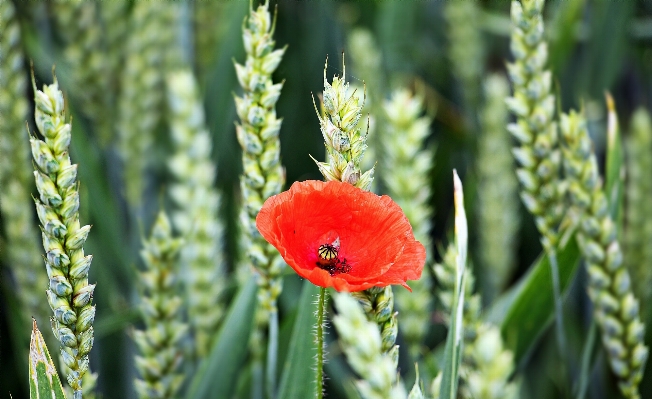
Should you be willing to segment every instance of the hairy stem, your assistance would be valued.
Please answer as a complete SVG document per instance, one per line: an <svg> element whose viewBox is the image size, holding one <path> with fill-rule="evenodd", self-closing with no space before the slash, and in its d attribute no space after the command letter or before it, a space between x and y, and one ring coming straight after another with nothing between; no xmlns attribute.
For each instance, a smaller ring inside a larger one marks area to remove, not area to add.
<svg viewBox="0 0 652 399"><path fill-rule="evenodd" d="M317 347L316 366L315 370L316 372L316 399L323 399L323 373L324 351L324 324L325 316L326 294L326 289L322 287L319 294L318 299L317 321L316 328L316 341Z"/></svg>

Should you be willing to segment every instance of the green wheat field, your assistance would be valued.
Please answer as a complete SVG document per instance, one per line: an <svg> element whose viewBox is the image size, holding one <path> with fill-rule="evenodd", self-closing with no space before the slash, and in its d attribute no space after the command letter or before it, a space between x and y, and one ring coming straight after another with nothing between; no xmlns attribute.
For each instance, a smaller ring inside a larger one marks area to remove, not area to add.
<svg viewBox="0 0 652 399"><path fill-rule="evenodd" d="M652 370L647 366L652 329L652 2L631 0L384 0L380 1L218 0L0 0L0 398L381 399L652 399Z"/></svg>

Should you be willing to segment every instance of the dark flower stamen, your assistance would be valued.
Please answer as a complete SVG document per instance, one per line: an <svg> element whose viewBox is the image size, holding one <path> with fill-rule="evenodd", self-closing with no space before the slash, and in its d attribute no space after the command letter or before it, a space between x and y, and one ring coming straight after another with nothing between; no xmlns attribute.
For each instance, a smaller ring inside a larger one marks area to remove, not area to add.
<svg viewBox="0 0 652 399"><path fill-rule="evenodd" d="M341 261L338 255L339 251L339 237L331 244L322 244L318 249L318 254L319 260L316 262L317 266L324 270L328 271L331 276L338 274L350 272L351 268L344 257Z"/></svg>

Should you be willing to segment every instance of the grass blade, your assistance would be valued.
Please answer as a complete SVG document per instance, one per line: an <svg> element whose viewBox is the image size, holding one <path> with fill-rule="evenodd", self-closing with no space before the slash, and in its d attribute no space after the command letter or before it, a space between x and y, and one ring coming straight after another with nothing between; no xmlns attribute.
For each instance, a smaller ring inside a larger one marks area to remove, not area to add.
<svg viewBox="0 0 652 399"><path fill-rule="evenodd" d="M546 254L542 254L535 262L519 284L516 294L511 294L511 301L508 305L501 303L506 309L504 318L500 321L502 335L507 346L514 354L514 359L517 364L530 350L553 318L554 306L550 261ZM579 263L580 253L575 239L571 237L566 244L559 247L557 253L557 259L559 267L559 274L560 292L564 292L569 285Z"/></svg>
<svg viewBox="0 0 652 399"><path fill-rule="evenodd" d="M613 99L608 92L605 96L608 112L607 141L606 166L605 173L605 193L609 203L611 216L617 225L621 226L621 220L623 203L625 174L624 164L624 160L621 134Z"/></svg>
<svg viewBox="0 0 652 399"><path fill-rule="evenodd" d="M467 222L464 207L464 203L462 185L455 170L454 173L455 230L457 252L456 265L457 263L455 292L456 292L451 310L451 318L444 354L443 372L440 396L441 399L457 399L457 393L459 366L461 361L463 345L463 321L465 270L467 254L468 240Z"/></svg>
<svg viewBox="0 0 652 399"><path fill-rule="evenodd" d="M319 292L319 287L305 281L299 301L297 314L292 331L288 356L285 361L277 398L311 398L316 397L314 377L314 370L306 365L312 364L317 353L317 348L315 344L313 330L315 323L314 314L316 310L315 298Z"/></svg>
<svg viewBox="0 0 652 399"><path fill-rule="evenodd" d="M191 383L188 398L195 399L211 398L212 399L229 398L236 385L238 373L248 352L248 344L253 322L254 311L256 302L256 280L252 278L241 289L233 302L214 343L210 354L205 360Z"/></svg>
<svg viewBox="0 0 652 399"><path fill-rule="evenodd" d="M43 337L37 326L36 322L33 318L33 328L30 345L29 364L30 392L30 399L66 399L59 376L51 358Z"/></svg>

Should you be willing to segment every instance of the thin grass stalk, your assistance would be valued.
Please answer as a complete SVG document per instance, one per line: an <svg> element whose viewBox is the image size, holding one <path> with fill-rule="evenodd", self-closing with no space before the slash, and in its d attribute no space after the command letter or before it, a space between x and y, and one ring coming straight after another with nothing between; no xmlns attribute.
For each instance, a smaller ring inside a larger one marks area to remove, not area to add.
<svg viewBox="0 0 652 399"><path fill-rule="evenodd" d="M138 207L141 203L145 182L145 173L148 166L157 128L162 120L164 104L164 77L166 72L170 70L170 58L177 54L175 39L176 4L172 2L158 1L138 1L134 3L129 24L131 31L126 43L125 65L121 75L118 117L117 122L119 151L123 162L126 200L133 207Z"/></svg>
<svg viewBox="0 0 652 399"><path fill-rule="evenodd" d="M631 125L631 134L626 142L627 158L626 209L626 225L624 231L624 256L625 263L632 277L632 289L641 302L641 310L644 315L650 298L652 279L652 226L652 200L652 181L649 174L652 169L652 122L649 112L640 107L632 116Z"/></svg>
<svg viewBox="0 0 652 399"><path fill-rule="evenodd" d="M182 248L180 257L184 270L183 274L188 302L188 313L194 336L194 351L199 360L209 353L212 338L216 332L224 312L224 308L221 301L226 284L224 262L222 256L223 226L218 216L221 200L221 196L215 188L216 168L211 158L212 147L211 136L206 127L203 106L196 81L191 71L184 69L167 75L167 95L172 141L176 150L167 164L176 181L169 187L168 191L177 208L172 215L173 224L185 239L186 245Z"/></svg>
<svg viewBox="0 0 652 399"><path fill-rule="evenodd" d="M515 264L516 247L519 224L518 184L514 171L514 160L510 153L511 141L506 128L509 113L503 100L509 95L509 86L507 81L501 74L488 76L484 83L485 102L481 115L482 133L479 137L477 168L478 180L478 195L477 210L479 230L478 238L479 256L482 268L482 291L489 304L505 287L512 274Z"/></svg>
<svg viewBox="0 0 652 399"><path fill-rule="evenodd" d="M243 39L246 56L244 65L235 63L236 72L240 85L244 90L242 97L235 95L236 109L241 123L236 123L237 138L243 150L243 164L244 174L241 179L241 184L244 206L240 217L244 232L244 247L257 273L259 309L255 319L256 327L249 344L256 362L261 360L265 329L278 322L277 299L282 290L281 274L284 263L278 252L261 237L255 225L255 219L264 201L271 196L280 193L285 181L284 171L280 159L280 142L278 137L282 120L276 117L275 105L280 95L283 83L274 84L271 76L281 61L286 48L274 50L275 42L272 38L276 19L272 19L269 10L269 1L252 10L243 22ZM270 339L268 343L266 394L268 398L274 397L276 365L277 342Z"/></svg>
<svg viewBox="0 0 652 399"><path fill-rule="evenodd" d="M27 86L27 77L24 70L24 57L22 51L20 28L16 16L16 11L11 1L1 1L0 6L0 76L0 181L0 211L6 240L0 253L9 264L16 283L14 290L19 299L24 315L31 315L44 325L51 311L43 296L43 290L47 285L46 274L42 272L43 262L38 243L38 232L34 224L33 209L30 204L30 197L32 186L30 151L28 142L29 138L25 125L29 106L25 97Z"/></svg>
<svg viewBox="0 0 652 399"><path fill-rule="evenodd" d="M90 226L81 226L79 218L79 185L77 181L77 165L70 163L69 146L71 138L71 125L67 123L64 113L64 99L55 76L54 83L38 91L32 80L35 96L35 122L44 140L34 137L30 140L35 170L34 174L39 195L34 201L41 225L46 267L49 280L47 298L54 315L51 319L54 335L61 344L62 363L69 368L67 379L72 389L74 399L82 399L82 379L89 371L89 353L92 349L94 337L92 324L95 316L95 306L91 305L95 284L88 284L88 273L92 259L92 255L84 255L83 245L90 231Z"/></svg>
<svg viewBox="0 0 652 399"><path fill-rule="evenodd" d="M181 321L182 298L178 295L179 276L177 260L180 250L184 244L183 240L173 237L171 224L165 213L160 211L153 225L149 239L144 240L141 255L146 269L140 274L141 302L140 306L145 326L144 330L134 330L133 337L141 355L135 357L136 368L141 376L135 380L135 388L140 399L155 398L160 399L176 397L185 377L178 370L183 361L183 352L180 345L189 327Z"/></svg>
<svg viewBox="0 0 652 399"><path fill-rule="evenodd" d="M623 256L617 236L617 228L610 215L607 200L602 188L595 156L584 117L576 112L572 112L568 115L562 115L560 121L562 137L562 149L564 153L564 168L568 185L568 192L571 203L579 212L579 228L576 236L582 254L586 261L589 280L587 291L594 305L594 316L601 330L602 341L612 370L619 380L618 385L623 396L628 399L640 399L638 386L642 378L649 351L644 342L644 326L639 317L639 303L632 290L630 277L627 269L623 263Z"/></svg>
<svg viewBox="0 0 652 399"><path fill-rule="evenodd" d="M429 171L434 161L431 149L423 147L430 132L430 118L423 116L423 98L414 95L404 88L393 92L390 99L383 104L384 118L387 122L385 126L386 136L382 141L384 157L382 165L384 169L383 179L389 195L399 204L412 226L415 237L426 249L430 248L430 232L432 212L428 204L431 195L428 179ZM401 317L402 330L410 352L415 358L419 355L428 325L431 281L424 274L421 279L411 282L412 293L406 290L398 290L395 295ZM433 257L427 256L427 263Z"/></svg>

